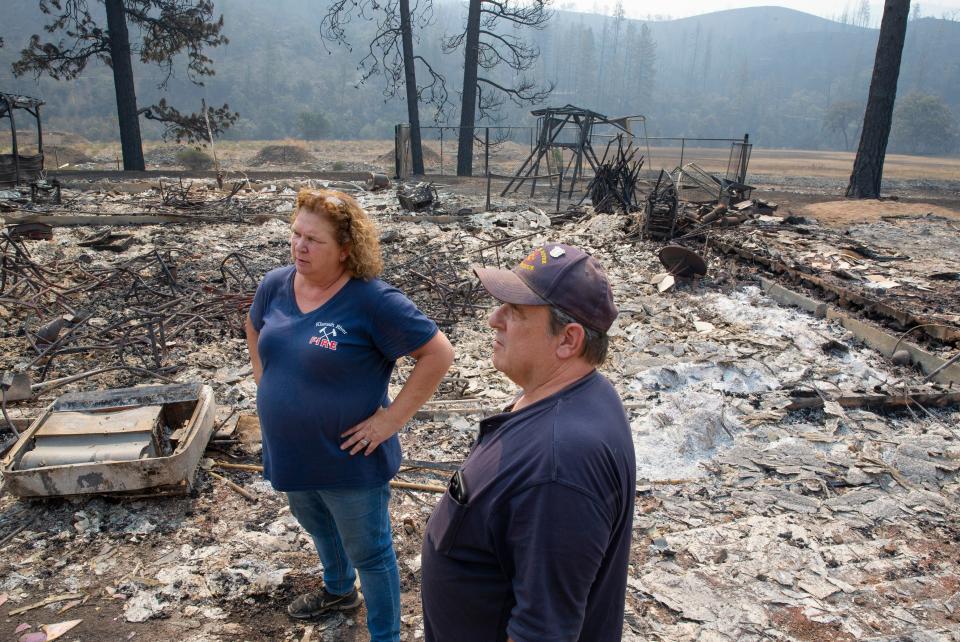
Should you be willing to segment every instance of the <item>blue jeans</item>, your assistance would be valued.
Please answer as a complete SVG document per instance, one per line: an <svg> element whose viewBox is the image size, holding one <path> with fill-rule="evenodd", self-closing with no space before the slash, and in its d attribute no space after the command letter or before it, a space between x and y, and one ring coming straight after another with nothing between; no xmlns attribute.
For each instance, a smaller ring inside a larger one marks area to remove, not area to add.
<svg viewBox="0 0 960 642"><path fill-rule="evenodd" d="M324 584L330 593L341 595L349 593L353 588L358 571L367 609L367 622L371 642L400 642L400 583L389 515L389 483L374 488L303 491L287 492L291 512L313 539L323 566Z"/></svg>

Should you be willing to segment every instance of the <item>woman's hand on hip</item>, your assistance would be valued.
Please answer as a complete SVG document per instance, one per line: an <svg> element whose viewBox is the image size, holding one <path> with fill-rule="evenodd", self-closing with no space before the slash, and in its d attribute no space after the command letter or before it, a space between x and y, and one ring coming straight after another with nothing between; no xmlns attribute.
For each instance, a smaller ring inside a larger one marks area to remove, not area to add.
<svg viewBox="0 0 960 642"><path fill-rule="evenodd" d="M391 418L387 408L381 407L367 419L341 434L341 438L346 439L341 445L341 450L350 450L350 455L355 455L361 452L368 456L375 451L378 446L399 431L403 424L397 425Z"/></svg>

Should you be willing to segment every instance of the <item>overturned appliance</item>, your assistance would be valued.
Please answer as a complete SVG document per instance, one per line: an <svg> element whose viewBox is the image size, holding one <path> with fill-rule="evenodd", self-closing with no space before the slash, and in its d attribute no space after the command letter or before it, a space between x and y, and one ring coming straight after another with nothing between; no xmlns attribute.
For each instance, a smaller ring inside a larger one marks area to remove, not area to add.
<svg viewBox="0 0 960 642"><path fill-rule="evenodd" d="M67 394L54 401L20 438L0 464L7 492L20 497L32 497L156 490L188 492L191 487L198 462L213 432L216 409L212 389L199 383L139 387Z"/></svg>

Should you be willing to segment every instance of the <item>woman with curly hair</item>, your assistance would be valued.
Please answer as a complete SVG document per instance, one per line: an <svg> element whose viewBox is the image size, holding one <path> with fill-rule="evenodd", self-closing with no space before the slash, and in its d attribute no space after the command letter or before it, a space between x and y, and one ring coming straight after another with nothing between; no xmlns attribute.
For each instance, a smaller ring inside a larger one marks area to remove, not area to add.
<svg viewBox="0 0 960 642"><path fill-rule="evenodd" d="M399 641L400 623L399 577L389 518L389 481L397 472L402 458L397 433L434 392L453 359L452 346L436 325L399 291L376 278L382 268L377 229L354 199L335 190L300 190L292 219L290 242L293 265L271 270L259 285L246 324L247 341L258 391L257 407L262 429L264 475L277 490L286 492L292 513L314 540L323 566L323 587L296 598L287 608L291 616L304 619L358 607L362 600L354 585L358 573L367 607L367 622L372 642ZM395 400L388 399L388 384L397 358L409 355L417 362Z"/></svg>

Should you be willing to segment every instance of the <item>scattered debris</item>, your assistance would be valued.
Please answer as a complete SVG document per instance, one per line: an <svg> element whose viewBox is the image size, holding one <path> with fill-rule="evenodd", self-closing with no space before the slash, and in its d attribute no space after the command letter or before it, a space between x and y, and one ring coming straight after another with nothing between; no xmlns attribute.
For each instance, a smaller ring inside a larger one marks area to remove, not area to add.
<svg viewBox="0 0 960 642"><path fill-rule="evenodd" d="M419 211L431 207L434 203L438 202L438 195L432 183L419 183L412 186L401 186L397 192L397 198L402 208L408 211Z"/></svg>
<svg viewBox="0 0 960 642"><path fill-rule="evenodd" d="M611 213L618 211L629 213L639 209L638 198L638 180L644 159L642 155L634 160L639 150L631 145L632 141L624 145L624 135L620 134L608 144L594 177L588 184L584 200L588 195L596 213ZM613 141L617 144L614 156L611 160L607 160Z"/></svg>
<svg viewBox="0 0 960 642"><path fill-rule="evenodd" d="M344 184L377 219L384 240L384 279L408 292L451 336L458 355L438 394L399 435L405 452L390 504L402 581L402 637L415 640L422 627L418 598L420 545L426 517L474 440L477 419L507 405L516 389L490 367L487 313L494 304L472 279L472 265L511 267L539 242L562 239L585 248L606 265L621 313L610 334L610 357L602 367L625 400L637 449L637 506L624 639L934 639L954 630L960 609L956 512L960 466L957 390L920 372L914 341L946 363L958 353L950 334L960 321L956 281L929 278L952 268L956 243L935 220L888 222L836 234L811 221L789 224L757 195L699 206L677 201L678 257L636 237L641 214L603 214L588 206L551 216L553 203L504 200L487 209L469 187L435 186L443 206L417 215L399 209L394 191L367 192L360 184ZM36 621L84 618L65 638L94 624L119 639L135 628L151 639L352 639L363 614L292 626L282 608L292 595L318 586L320 570L309 538L259 471L262 458L251 373L241 326L253 289L265 272L288 261L288 217L297 187L322 181L245 182L230 198L209 179L184 184L152 181L63 186L65 207L4 200L57 227L53 242L1 237L0 368L25 395L6 404L10 420L27 434L54 414L59 392L128 387L143 377L208 382L221 407L197 456L205 468L193 476L191 490L148 501L124 495L73 497L35 503L0 494L0 603L4 609L24 608L50 596L85 595L29 610L31 625L10 636L19 621L10 617L7 637L42 632ZM845 292L883 304L877 307L851 305L843 313L860 324L883 324L891 345L873 350L858 337L863 328L826 313L850 301ZM786 290L806 288L809 276L838 289L803 289L811 313L777 304L767 280ZM910 352L912 365L899 367L887 359L899 336L918 325L887 310L903 309L945 327L916 328L897 346ZM101 252L78 243L106 230L135 239L124 252ZM175 424L148 446L161 452L174 445ZM411 369L402 358L390 385L393 396ZM901 283L895 288L869 290L867 274ZM917 241L908 232L918 224L934 231ZM24 436L7 457L26 454ZM166 223L141 225L144 211ZM723 218L745 216L736 227L723 227ZM119 463L140 466L158 456ZM86 227L62 226L72 216ZM257 498L254 504L225 480ZM12 431L0 425L0 443Z"/></svg>

